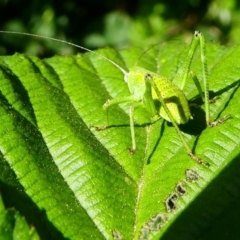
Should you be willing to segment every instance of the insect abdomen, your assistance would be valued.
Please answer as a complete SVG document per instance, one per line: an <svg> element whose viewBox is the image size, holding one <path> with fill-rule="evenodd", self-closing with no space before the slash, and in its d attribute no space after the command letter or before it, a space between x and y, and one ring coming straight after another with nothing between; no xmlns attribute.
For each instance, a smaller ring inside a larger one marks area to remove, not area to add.
<svg viewBox="0 0 240 240"><path fill-rule="evenodd" d="M191 116L191 115L189 107L188 102L184 94L177 86L167 79L156 75L153 75L153 80L156 84L161 94L161 95L169 110L177 124L184 124L190 120ZM172 122L171 121L168 115L162 106L160 106L160 110L159 113L161 117L170 122ZM154 89L152 93L154 101L158 99Z"/></svg>

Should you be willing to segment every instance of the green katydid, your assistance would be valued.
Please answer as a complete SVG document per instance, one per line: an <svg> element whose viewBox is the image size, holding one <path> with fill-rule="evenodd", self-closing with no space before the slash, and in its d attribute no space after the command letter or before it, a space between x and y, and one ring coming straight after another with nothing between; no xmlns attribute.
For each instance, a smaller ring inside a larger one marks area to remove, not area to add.
<svg viewBox="0 0 240 240"><path fill-rule="evenodd" d="M116 63L104 56L98 53L81 46L62 40L33 34L17 32L0 31L2 33L19 34L48 39L65 43L95 54L108 61L120 70L121 70L124 75L124 80L128 85L130 95L124 97L107 100L103 107L106 111L111 106L123 103L130 103L130 110L129 114L130 120L130 127L132 142L132 146L129 153L134 153L136 150L136 141L133 118L134 112L134 103L139 102L143 103L146 109L151 115L153 119L156 115L172 123L178 134L189 156L198 163L208 165L205 161L193 154L193 153L184 138L178 126L178 125L187 123L192 117L190 111L188 102L182 90L184 88L194 54L198 45L200 44L202 68L202 76L204 87L204 96L203 96L201 87L197 78L193 78L197 88L205 104L206 122L208 126L214 126L225 121L228 117L228 116L214 122L210 122L209 109L209 97L207 73L207 66L205 52L206 52L205 41L204 37L201 32L195 31L191 45L186 59L182 65L178 70L173 80L181 80L181 85L179 89L173 82L165 78L147 70L136 66L129 70L129 72L126 71ZM155 100L159 101L161 105L158 111L155 105ZM108 127L108 122L106 127L95 129L103 129Z"/></svg>

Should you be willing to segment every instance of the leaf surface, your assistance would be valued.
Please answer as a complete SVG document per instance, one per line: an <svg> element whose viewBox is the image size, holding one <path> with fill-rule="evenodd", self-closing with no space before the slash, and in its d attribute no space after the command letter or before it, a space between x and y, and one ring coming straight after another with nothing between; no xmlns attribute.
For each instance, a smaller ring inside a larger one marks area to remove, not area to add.
<svg viewBox="0 0 240 240"><path fill-rule="evenodd" d="M20 185L36 207L43 213L46 219L46 226L50 223L64 238L75 239L154 239L177 239L180 233L187 239L207 235L206 230L212 222L228 210L230 203L239 197L239 191L234 191L235 195L230 194L231 189L237 189L237 182L230 177L239 165L240 141L240 124L239 97L240 66L238 62L240 55L240 47L227 48L207 43L207 58L209 69L209 83L211 96L217 97L216 102L210 105L210 115L213 120L230 113L232 117L223 124L213 128L207 128L205 122L204 108L191 108L194 119L181 128L185 138L197 156L201 157L210 164L209 168L193 161L187 154L174 128L161 119L151 125L147 111L139 105L135 113L137 149L136 154L130 155L128 149L132 145L129 126L129 103L111 107L108 113L110 128L99 132L95 128L106 125L106 114L102 107L107 99L129 95L129 91L122 72L110 63L93 53L74 56L57 56L44 60L19 54L12 56L1 56L0 61L0 118L1 182L11 185L11 180ZM143 49L136 48L119 51L105 49L98 51L127 70L136 64L166 77L171 80L186 56L188 48L175 42L162 44L159 48L153 48L141 56ZM184 91L189 101L198 100L198 93L190 78ZM198 51L191 67L201 81L201 66ZM181 232L186 224L189 230ZM210 211L203 215L207 206ZM220 194L225 197L215 199ZM11 178L6 177L6 173L10 174Z"/></svg>

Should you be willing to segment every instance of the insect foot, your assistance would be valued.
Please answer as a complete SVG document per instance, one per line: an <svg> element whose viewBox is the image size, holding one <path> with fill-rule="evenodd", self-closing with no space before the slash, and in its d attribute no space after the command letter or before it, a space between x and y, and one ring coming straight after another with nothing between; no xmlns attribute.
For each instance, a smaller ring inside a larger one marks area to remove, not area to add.
<svg viewBox="0 0 240 240"><path fill-rule="evenodd" d="M100 127L90 126L93 127L94 127L96 131L100 131L105 130L109 127L108 126L104 126Z"/></svg>
<svg viewBox="0 0 240 240"><path fill-rule="evenodd" d="M189 155L192 159L198 163L207 166L205 167L210 167L210 164L200 158L196 156L192 153L190 151Z"/></svg>
<svg viewBox="0 0 240 240"><path fill-rule="evenodd" d="M215 121L213 121L207 124L211 127L214 127L219 125L220 124L227 122L225 121L227 120L232 117L231 116L229 113L228 115L226 115L222 118Z"/></svg>
<svg viewBox="0 0 240 240"><path fill-rule="evenodd" d="M103 108L105 110L109 107L110 103L110 100L109 99L104 103Z"/></svg>
<svg viewBox="0 0 240 240"><path fill-rule="evenodd" d="M134 149L128 148L129 154L133 155L134 153L135 155L136 149Z"/></svg>
<svg viewBox="0 0 240 240"><path fill-rule="evenodd" d="M218 96L216 96L211 99L209 99L209 103L211 104L217 102L215 101L221 97Z"/></svg>

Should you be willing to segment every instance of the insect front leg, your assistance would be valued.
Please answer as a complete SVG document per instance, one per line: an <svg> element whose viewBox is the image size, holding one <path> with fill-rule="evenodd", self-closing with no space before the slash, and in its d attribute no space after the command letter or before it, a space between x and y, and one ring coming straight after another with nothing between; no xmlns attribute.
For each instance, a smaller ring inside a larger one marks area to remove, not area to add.
<svg viewBox="0 0 240 240"><path fill-rule="evenodd" d="M129 107L131 108L129 110L130 124L131 137L132 141L132 147L133 148L129 149L130 154L134 154L136 150L136 141L135 134L134 121L134 117L133 119L134 113L134 107L133 105Z"/></svg>
<svg viewBox="0 0 240 240"><path fill-rule="evenodd" d="M127 97L111 99L106 101L104 105L103 104L103 109L106 110L107 121L107 125L102 128L98 128L98 130L102 130L108 128L109 124L108 117L108 111L109 107L113 106L114 105L118 105L122 103L132 103L129 109L130 128L131 133L132 145L131 149L130 147L129 150L130 154L134 154L136 150L136 142L134 124L134 108L133 104L135 101L134 97L132 96L127 96Z"/></svg>

